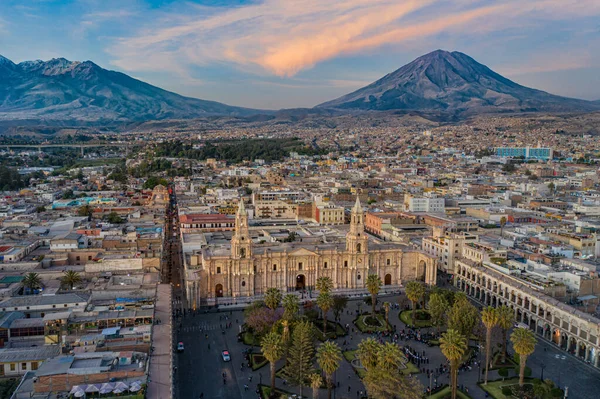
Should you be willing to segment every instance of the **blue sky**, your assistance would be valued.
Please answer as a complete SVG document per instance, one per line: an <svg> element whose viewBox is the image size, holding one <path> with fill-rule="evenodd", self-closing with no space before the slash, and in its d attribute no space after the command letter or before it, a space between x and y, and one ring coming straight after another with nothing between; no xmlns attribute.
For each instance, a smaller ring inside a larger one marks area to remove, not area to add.
<svg viewBox="0 0 600 399"><path fill-rule="evenodd" d="M192 0L1 0L0 5L0 54L15 61L64 57L71 60L91 60L103 67L120 71L153 84L185 95L256 108L309 107L359 88L396 69L421 55L439 48L461 51L519 83L562 95L588 99L600 99L600 1L596 0L310 0Z"/></svg>

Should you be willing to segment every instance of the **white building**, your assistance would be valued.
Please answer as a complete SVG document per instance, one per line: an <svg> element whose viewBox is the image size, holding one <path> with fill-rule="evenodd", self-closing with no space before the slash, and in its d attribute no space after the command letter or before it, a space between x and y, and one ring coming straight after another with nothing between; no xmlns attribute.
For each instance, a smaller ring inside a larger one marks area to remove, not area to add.
<svg viewBox="0 0 600 399"><path fill-rule="evenodd" d="M411 195L406 195L405 200L405 210L412 212L439 213L445 213L445 200L442 198L438 198L434 196L430 196L418 197Z"/></svg>

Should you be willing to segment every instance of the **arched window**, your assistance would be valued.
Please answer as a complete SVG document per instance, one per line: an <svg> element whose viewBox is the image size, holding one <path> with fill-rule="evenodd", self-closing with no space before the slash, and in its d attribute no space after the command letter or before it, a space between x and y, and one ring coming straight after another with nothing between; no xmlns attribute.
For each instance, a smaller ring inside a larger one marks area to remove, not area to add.
<svg viewBox="0 0 600 399"><path fill-rule="evenodd" d="M241 287L245 287L246 283L245 281L242 281L241 285L243 286Z"/></svg>
<svg viewBox="0 0 600 399"><path fill-rule="evenodd" d="M361 251L361 245L359 242L356 246L356 250L359 254Z"/></svg>
<svg viewBox="0 0 600 399"><path fill-rule="evenodd" d="M275 264L273 264L273 271L277 271L277 265Z"/></svg>

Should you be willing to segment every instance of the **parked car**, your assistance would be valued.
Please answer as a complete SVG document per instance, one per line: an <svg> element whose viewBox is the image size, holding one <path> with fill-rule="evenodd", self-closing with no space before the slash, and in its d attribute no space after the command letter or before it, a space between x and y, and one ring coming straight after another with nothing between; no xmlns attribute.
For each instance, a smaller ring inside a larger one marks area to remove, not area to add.
<svg viewBox="0 0 600 399"><path fill-rule="evenodd" d="M179 352L183 352L184 350L184 344L183 342L179 342L177 346L177 351Z"/></svg>
<svg viewBox="0 0 600 399"><path fill-rule="evenodd" d="M229 352L227 350L223 350L225 351L222 351L222 357L224 362L229 362L231 360Z"/></svg>

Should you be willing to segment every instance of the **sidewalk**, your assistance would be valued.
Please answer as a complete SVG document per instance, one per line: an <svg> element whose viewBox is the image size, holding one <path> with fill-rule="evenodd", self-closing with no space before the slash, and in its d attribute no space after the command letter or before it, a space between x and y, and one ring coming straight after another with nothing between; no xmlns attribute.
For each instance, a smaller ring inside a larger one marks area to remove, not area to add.
<svg viewBox="0 0 600 399"><path fill-rule="evenodd" d="M171 319L172 311L171 307L172 301L172 290L170 284L159 284L157 287L157 299L155 307L155 320L160 320L160 324L153 325L152 338L152 343L153 351L151 351L149 369L148 388L146 397L150 399L168 399L173 398L173 340Z"/></svg>

